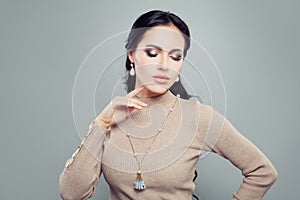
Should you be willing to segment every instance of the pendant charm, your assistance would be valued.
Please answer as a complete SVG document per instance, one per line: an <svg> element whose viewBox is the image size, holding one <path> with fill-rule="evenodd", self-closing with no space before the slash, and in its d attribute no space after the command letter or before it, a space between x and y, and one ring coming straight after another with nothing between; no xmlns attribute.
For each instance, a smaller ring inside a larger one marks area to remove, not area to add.
<svg viewBox="0 0 300 200"><path fill-rule="evenodd" d="M134 183L134 188L138 190L142 190L146 189L146 186L143 179L142 180L142 175L140 169L138 172L137 170L137 174L136 181Z"/></svg>

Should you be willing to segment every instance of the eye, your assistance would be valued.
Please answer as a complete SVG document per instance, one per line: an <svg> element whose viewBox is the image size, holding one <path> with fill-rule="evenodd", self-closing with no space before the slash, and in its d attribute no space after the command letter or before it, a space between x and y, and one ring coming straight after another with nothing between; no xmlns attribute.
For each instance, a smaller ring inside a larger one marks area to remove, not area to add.
<svg viewBox="0 0 300 200"><path fill-rule="evenodd" d="M173 60L178 61L179 61L183 58L182 57L181 55L172 55L170 56Z"/></svg>
<svg viewBox="0 0 300 200"><path fill-rule="evenodd" d="M155 57L159 54L153 49L146 49L145 51L147 55L147 56L151 57Z"/></svg>

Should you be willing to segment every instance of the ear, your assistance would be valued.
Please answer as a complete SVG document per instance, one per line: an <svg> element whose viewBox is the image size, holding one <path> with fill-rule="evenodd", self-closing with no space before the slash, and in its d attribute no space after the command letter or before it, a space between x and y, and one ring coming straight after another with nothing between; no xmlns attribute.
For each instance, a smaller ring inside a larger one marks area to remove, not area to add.
<svg viewBox="0 0 300 200"><path fill-rule="evenodd" d="M133 57L134 51L128 51L128 54L127 52L129 60L133 63L134 63L134 55Z"/></svg>

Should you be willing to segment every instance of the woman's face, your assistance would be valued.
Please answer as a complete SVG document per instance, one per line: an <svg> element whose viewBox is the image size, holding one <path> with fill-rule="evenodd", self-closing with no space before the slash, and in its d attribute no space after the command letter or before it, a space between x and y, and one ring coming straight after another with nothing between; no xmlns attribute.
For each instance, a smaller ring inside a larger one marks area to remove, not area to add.
<svg viewBox="0 0 300 200"><path fill-rule="evenodd" d="M178 28L174 26L164 26L160 25L160 26L153 27L146 31L143 36L136 49L128 53L129 58L135 67L136 77L136 88L144 86L148 89L144 92L144 96L153 96L165 93L172 85L176 79L181 69L183 62L183 55L185 43L185 40L182 34Z"/></svg>

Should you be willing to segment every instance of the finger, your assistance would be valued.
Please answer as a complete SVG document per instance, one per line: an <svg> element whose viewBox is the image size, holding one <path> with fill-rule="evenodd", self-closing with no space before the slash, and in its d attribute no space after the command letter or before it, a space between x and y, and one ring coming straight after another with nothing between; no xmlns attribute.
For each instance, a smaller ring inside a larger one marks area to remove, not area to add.
<svg viewBox="0 0 300 200"><path fill-rule="evenodd" d="M133 98L129 98L128 103L132 103L131 102L135 104L143 107L147 106L147 104L139 100Z"/></svg>
<svg viewBox="0 0 300 200"><path fill-rule="evenodd" d="M139 110L143 109L143 107L135 103L128 103L127 107L128 105L128 108L134 108Z"/></svg>
<svg viewBox="0 0 300 200"><path fill-rule="evenodd" d="M133 91L129 93L130 98L132 98L136 96L146 88L147 87L143 86L139 88L134 90Z"/></svg>

